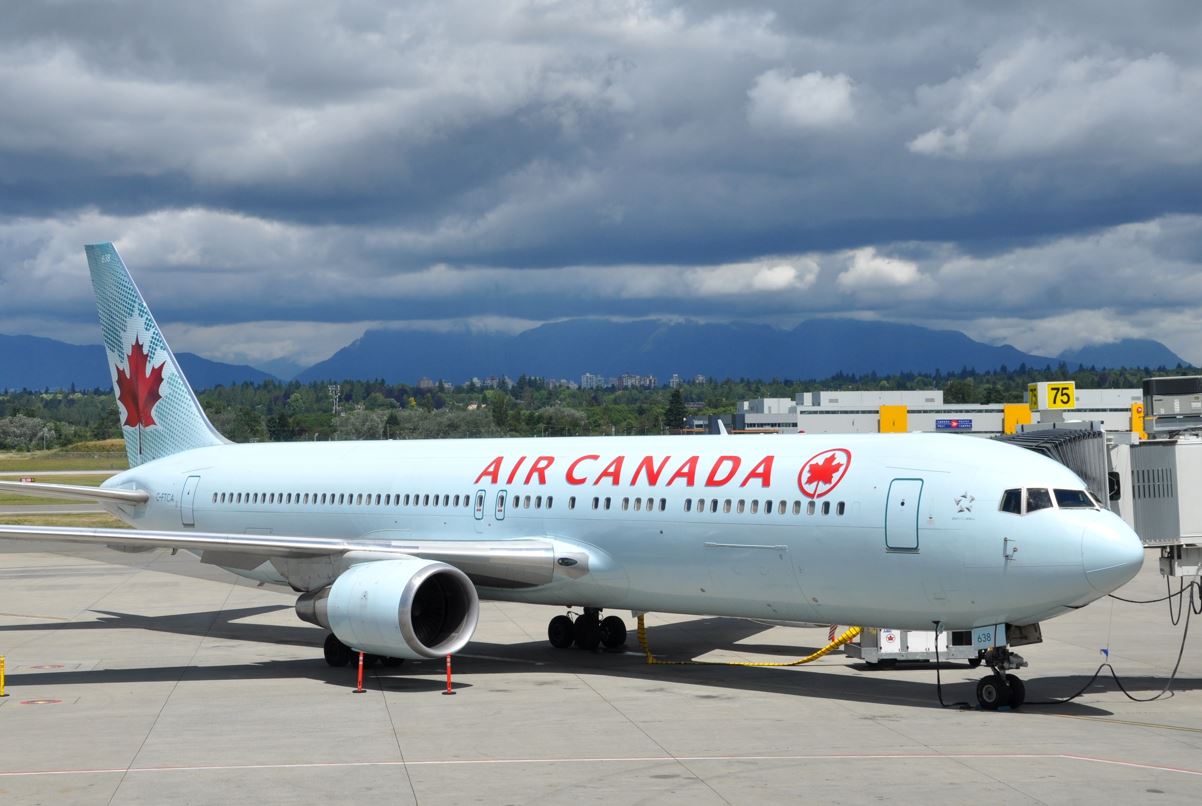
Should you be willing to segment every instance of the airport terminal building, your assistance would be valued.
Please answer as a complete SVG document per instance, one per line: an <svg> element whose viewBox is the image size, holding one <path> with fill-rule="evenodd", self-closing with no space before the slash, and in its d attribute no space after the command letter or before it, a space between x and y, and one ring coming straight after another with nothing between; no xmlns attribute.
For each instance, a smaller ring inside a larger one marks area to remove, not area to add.
<svg viewBox="0 0 1202 806"><path fill-rule="evenodd" d="M849 433L918 431L929 432L962 432L989 435L1014 432L1018 425L1032 423L1032 409L1027 403L985 404L945 404L942 390L913 391L820 391L799 393L793 398L763 398L740 402L730 424L732 431L786 433ZM1061 411L1062 419L1100 422L1106 431L1140 430L1132 428L1132 406L1143 402L1142 389L1075 389L1075 407Z"/></svg>

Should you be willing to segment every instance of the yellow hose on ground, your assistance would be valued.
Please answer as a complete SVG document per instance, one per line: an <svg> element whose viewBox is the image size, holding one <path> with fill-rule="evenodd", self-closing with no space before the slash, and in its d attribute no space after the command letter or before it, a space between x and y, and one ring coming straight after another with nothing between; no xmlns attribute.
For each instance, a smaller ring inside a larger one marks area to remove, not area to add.
<svg viewBox="0 0 1202 806"><path fill-rule="evenodd" d="M854 625L822 648L807 656L793 661L783 662L711 662L691 660L676 661L659 659L654 656L649 648L647 641L644 614L639 614L638 619L637 634L639 643L644 653L648 665L715 665L749 667L791 667L813 662L851 641L860 634L862 628Z"/></svg>

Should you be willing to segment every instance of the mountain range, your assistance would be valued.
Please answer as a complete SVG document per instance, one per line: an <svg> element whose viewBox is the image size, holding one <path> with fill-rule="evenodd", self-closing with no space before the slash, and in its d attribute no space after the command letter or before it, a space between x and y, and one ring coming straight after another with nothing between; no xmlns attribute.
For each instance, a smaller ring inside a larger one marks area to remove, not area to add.
<svg viewBox="0 0 1202 806"><path fill-rule="evenodd" d="M459 384L473 377L531 375L578 380L585 371L610 378L625 373L657 376L662 384L674 373L688 379L698 374L713 378L800 379L826 378L838 374L958 372L965 367L981 371L1020 366L1041 367L1066 363L1070 369L1079 366L1173 368L1187 363L1157 340L1131 339L1064 352L1055 357L1028 354L1008 345L997 346L976 342L961 332L901 324L844 319L810 319L789 330L748 323L713 324L646 320L619 322L597 319L577 319L545 324L512 336L492 333L368 330L364 336L295 376L300 381L382 378L393 383L412 383L423 376ZM0 335L0 389L107 388L110 384L104 352L100 345L78 346L39 337ZM198 389L272 379L277 377L254 367L212 361L188 352L176 355L191 384Z"/></svg>
<svg viewBox="0 0 1202 806"><path fill-rule="evenodd" d="M82 346L34 336L16 336L0 334L0 389L76 389L110 388L112 383L104 349L100 344ZM247 381L258 383L275 377L267 373L249 366L216 362L191 353L177 353L177 358L186 377L196 389L205 389L220 385L233 385Z"/></svg>
<svg viewBox="0 0 1202 806"><path fill-rule="evenodd" d="M1058 365L1063 358L1028 354L1008 345L996 346L974 341L963 333L904 324L846 319L809 319L789 331L748 323L712 324L647 320L624 322L594 319L576 319L542 325L515 335L369 330L361 338L296 376L303 381L351 378L411 382L423 376L458 383L471 377L535 375L544 377L578 379L584 371L612 378L623 373L652 374L664 383L673 373L682 376L809 379L830 377L841 372L852 374L911 372L923 374L958 371L966 367L982 371L1005 367ZM1185 362L1157 341L1126 341L1101 346L1083 355L1089 360L1064 358L1067 365L1175 367Z"/></svg>

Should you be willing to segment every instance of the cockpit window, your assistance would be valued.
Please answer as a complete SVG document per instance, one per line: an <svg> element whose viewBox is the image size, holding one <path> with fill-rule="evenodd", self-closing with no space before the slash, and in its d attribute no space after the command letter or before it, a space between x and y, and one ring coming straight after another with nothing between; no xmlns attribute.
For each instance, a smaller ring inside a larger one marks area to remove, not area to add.
<svg viewBox="0 0 1202 806"><path fill-rule="evenodd" d="M1053 507L1051 496L1046 488L1031 488L1027 490L1027 505L1026 510L1028 513L1047 508Z"/></svg>
<svg viewBox="0 0 1202 806"><path fill-rule="evenodd" d="M1000 507L1000 511L1009 512L1015 514L1021 514L1022 508L1022 491L1019 489L1009 489L1004 492Z"/></svg>
<svg viewBox="0 0 1202 806"><path fill-rule="evenodd" d="M1063 509L1074 508L1086 508L1091 509L1095 508L1095 503L1085 490L1075 490L1055 489L1054 493L1056 500L1058 506Z"/></svg>

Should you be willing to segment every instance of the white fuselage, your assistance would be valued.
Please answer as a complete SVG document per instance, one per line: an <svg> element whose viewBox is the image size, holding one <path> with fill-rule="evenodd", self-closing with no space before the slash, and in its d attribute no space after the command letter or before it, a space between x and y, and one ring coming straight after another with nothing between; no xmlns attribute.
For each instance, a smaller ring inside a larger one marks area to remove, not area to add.
<svg viewBox="0 0 1202 806"><path fill-rule="evenodd" d="M152 493L148 506L112 509L137 528L375 540L492 540L546 537L587 551L588 573L557 570L550 584L514 589L480 587L481 597L560 605L924 629L939 621L948 629L1042 620L1094 600L1134 576L1143 555L1138 540L1116 516L1101 508L1050 508L1022 515L999 510L1004 491L1017 488L1084 489L1084 483L1062 465L1019 448L965 436L901 434L454 440L227 445L190 450L123 472L105 486L135 486ZM304 590L330 583L337 572L326 559L277 561L237 572Z"/></svg>

